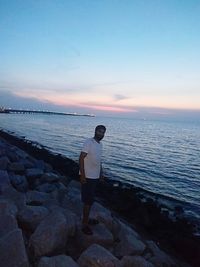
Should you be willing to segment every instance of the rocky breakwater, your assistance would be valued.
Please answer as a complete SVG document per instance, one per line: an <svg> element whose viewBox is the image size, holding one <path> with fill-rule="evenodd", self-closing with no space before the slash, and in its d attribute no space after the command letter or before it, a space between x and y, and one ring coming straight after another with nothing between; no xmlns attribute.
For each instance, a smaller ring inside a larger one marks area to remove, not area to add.
<svg viewBox="0 0 200 267"><path fill-rule="evenodd" d="M30 266L39 267L117 267L182 267L189 265L181 263L174 259L159 248L156 243L151 240L146 240L132 227L113 215L111 211L98 203L95 203L92 212L92 216L99 220L99 224L93 226L94 235L90 236L83 234L81 230L81 211L82 205L80 199L80 184L72 179L68 176L63 176L49 164L42 160L38 160L19 148L8 143L4 139L0 138L0 267L26 267Z"/></svg>

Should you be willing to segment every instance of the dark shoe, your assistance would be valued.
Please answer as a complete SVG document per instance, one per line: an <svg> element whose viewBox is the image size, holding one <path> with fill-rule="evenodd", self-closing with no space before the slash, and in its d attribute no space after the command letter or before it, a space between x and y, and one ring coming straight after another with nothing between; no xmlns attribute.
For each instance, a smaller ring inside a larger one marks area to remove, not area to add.
<svg viewBox="0 0 200 267"><path fill-rule="evenodd" d="M89 219L88 223L91 225L95 225L99 224L99 221L96 219L91 219L93 218Z"/></svg>
<svg viewBox="0 0 200 267"><path fill-rule="evenodd" d="M82 227L82 232L87 235L93 235L93 233L89 226L87 225Z"/></svg>

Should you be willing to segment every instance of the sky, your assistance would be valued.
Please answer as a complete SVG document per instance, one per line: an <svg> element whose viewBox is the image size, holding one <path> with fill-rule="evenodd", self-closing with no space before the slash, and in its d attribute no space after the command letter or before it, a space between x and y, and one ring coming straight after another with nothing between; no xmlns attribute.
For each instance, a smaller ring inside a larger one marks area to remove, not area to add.
<svg viewBox="0 0 200 267"><path fill-rule="evenodd" d="M184 112L193 112L200 115L200 0L105 0L0 0L0 106L35 109L39 108L72 112L100 114L118 114L132 115L144 113L153 113L161 115Z"/></svg>

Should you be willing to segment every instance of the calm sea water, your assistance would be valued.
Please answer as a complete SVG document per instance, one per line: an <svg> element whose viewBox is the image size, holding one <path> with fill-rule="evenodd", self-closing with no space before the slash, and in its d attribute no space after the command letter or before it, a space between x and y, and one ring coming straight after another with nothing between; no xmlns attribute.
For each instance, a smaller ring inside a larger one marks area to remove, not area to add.
<svg viewBox="0 0 200 267"><path fill-rule="evenodd" d="M82 117L51 115L0 114L0 127L7 130L12 131L21 136L25 136L27 139L38 142L56 153L60 153L78 162L79 154L83 143L86 138L93 136L94 129L97 124L102 124L106 125L107 129L106 135L103 141L103 165L107 176L165 196L167 196L185 203L186 211L190 216L200 217L200 123L194 122L183 122L151 120L140 120L124 118Z"/></svg>

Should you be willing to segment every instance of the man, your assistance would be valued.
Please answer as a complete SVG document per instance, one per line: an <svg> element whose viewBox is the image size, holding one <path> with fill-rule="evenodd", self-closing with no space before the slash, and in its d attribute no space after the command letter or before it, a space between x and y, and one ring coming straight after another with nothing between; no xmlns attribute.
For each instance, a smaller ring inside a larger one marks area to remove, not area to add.
<svg viewBox="0 0 200 267"><path fill-rule="evenodd" d="M80 176L81 187L81 191L83 206L82 230L86 235L92 235L93 233L89 225L98 223L98 221L94 219L89 219L90 210L92 205L94 201L95 191L99 179L103 179L102 167L101 164L102 144L100 141L103 139L106 129L105 125L98 125L95 129L95 133L94 137L86 140L83 146L83 148L80 154L79 160Z"/></svg>

